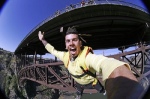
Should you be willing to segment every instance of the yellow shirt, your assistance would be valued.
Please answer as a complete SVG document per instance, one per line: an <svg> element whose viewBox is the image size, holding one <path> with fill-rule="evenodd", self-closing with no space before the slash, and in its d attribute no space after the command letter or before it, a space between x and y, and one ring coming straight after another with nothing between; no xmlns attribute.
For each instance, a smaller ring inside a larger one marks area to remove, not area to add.
<svg viewBox="0 0 150 99"><path fill-rule="evenodd" d="M88 53L87 57L86 55L85 63L87 67L87 68L91 70L91 69L94 70L99 73L102 74L102 78L105 83L106 80L113 71L114 70L118 67L124 65L125 65L131 70L130 66L127 63L117 60L113 58L109 58L102 55L97 55L90 53ZM83 72L81 68L80 69L79 61L81 61L77 58L76 57L75 61L69 61L68 68L68 70L71 74L76 75L81 75ZM53 55L60 59L60 60L64 62L64 57L66 53L67 52L61 51L57 51L52 45L48 44L45 47L49 53L50 52ZM94 78L93 77L89 75L86 75L80 78L77 78L73 77L75 81L81 84L86 84L90 83L94 81Z"/></svg>

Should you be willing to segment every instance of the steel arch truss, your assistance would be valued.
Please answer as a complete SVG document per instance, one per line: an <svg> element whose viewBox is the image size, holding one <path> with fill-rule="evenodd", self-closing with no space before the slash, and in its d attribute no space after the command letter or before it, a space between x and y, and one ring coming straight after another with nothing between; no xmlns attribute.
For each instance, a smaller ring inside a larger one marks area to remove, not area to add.
<svg viewBox="0 0 150 99"><path fill-rule="evenodd" d="M65 91L74 92L76 91L75 87L75 83L73 79L71 77L68 72L63 65L63 63L61 62L53 62L55 63L37 64L36 63L34 64L29 66L25 66L20 70L18 74L19 76L19 84L22 85L25 80L30 80L41 84L49 87L50 88L57 89ZM150 73L150 71L144 73L144 69L146 65L150 65L150 56L149 58L150 52L150 46L146 46L142 45L142 46L134 50L127 52L121 51L123 52L115 55L112 55L107 57L112 57L122 61L125 61L129 63L133 72L136 76L138 79L142 79L144 76L145 75L149 75ZM94 89L87 89L83 91L85 92L83 93L93 93L98 92ZM101 78L98 79L101 81ZM128 57L129 56L131 57Z"/></svg>

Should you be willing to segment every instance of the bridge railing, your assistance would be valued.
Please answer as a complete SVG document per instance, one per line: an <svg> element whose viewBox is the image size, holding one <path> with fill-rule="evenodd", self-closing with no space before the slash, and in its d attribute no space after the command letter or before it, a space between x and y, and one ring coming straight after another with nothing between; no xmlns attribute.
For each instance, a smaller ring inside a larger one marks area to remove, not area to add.
<svg viewBox="0 0 150 99"><path fill-rule="evenodd" d="M76 92L75 86L75 82L74 81L71 77L71 76L66 69L65 70L62 62L54 62L56 63L40 64L35 64L28 66L26 66L19 71L18 75L19 81L19 85L21 86L25 84L23 83L27 80L30 80L38 83L42 85L44 85L50 88L57 89L64 91L72 92ZM98 92L94 89L86 89L85 88L84 93L93 93Z"/></svg>
<svg viewBox="0 0 150 99"><path fill-rule="evenodd" d="M24 82L24 81L29 80L36 82L49 87L51 88L58 89L66 91L75 91L75 88L74 88L72 83L74 83L70 81L72 80L67 73L67 71L62 68L62 67L60 66L64 64L61 62L54 62L56 63L40 64L35 64L28 66L26 66L19 71L18 75L19 81L19 85L22 86Z"/></svg>

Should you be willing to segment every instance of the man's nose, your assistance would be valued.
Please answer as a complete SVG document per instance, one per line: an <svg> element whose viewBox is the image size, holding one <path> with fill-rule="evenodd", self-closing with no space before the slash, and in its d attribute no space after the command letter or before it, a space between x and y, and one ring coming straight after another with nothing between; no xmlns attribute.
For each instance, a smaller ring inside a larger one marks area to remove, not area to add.
<svg viewBox="0 0 150 99"><path fill-rule="evenodd" d="M70 42L70 45L74 44L73 43L72 39Z"/></svg>

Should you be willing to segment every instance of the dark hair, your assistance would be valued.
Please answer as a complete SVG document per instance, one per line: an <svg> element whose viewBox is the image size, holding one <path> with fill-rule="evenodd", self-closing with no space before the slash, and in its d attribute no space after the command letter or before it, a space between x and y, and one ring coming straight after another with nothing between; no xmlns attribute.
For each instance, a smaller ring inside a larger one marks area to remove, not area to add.
<svg viewBox="0 0 150 99"><path fill-rule="evenodd" d="M68 27L67 32L66 30L66 35L71 34L77 34L80 41L84 42L85 43L87 42L82 38L81 33L80 35L76 28L78 26L71 26L73 27Z"/></svg>
<svg viewBox="0 0 150 99"><path fill-rule="evenodd" d="M73 27L68 27L67 32L66 30L66 35L71 34L78 34L78 32L75 26L71 26Z"/></svg>

